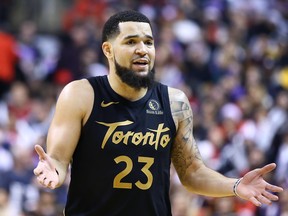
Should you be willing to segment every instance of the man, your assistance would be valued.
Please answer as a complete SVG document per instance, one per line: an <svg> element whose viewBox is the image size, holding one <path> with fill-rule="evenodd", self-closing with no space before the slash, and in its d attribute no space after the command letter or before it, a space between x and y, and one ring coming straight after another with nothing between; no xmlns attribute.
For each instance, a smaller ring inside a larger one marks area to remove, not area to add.
<svg viewBox="0 0 288 216"><path fill-rule="evenodd" d="M169 196L170 161L172 161L183 185L191 192L209 196L220 197L237 195L242 198L250 201L259 206L263 203L267 204L279 198L270 192L281 192L282 188L269 184L261 177L275 168L276 164L270 164L260 169L254 170L248 173L241 179L228 178L206 167L202 160L193 136L193 118L191 109L187 98L182 91L154 82L154 72L155 50L153 36L150 22L146 16L134 11L124 11L114 15L104 24L102 49L109 62L109 75L74 81L67 85L60 94L56 107L55 115L52 121L47 140L47 155L40 146L35 146L40 160L34 172L41 185L52 189L59 187L63 183L66 176L68 167L71 161L71 179L66 207L64 211L66 215L146 215L171 215Z"/></svg>

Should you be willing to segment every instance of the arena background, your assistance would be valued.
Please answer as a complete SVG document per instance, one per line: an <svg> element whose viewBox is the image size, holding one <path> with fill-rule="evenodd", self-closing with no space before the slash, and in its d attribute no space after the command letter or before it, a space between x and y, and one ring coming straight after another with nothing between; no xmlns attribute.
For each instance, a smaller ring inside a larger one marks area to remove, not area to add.
<svg viewBox="0 0 288 216"><path fill-rule="evenodd" d="M116 11L124 9L134 9L142 12L152 20L157 51L156 64L157 80L174 87L184 90L189 98L194 114L194 134L204 161L210 167L228 176L240 177L249 170L271 162L277 162L277 169L270 175L264 178L286 189L280 195L280 200L268 206L264 205L258 208L249 203L233 197L215 199L196 195L187 192L181 185L173 168L171 170L171 199L174 216L253 216L288 216L288 91L288 2L284 0L145 0L140 1L126 0L121 1L103 0L0 0L0 216L52 216L61 215L65 203L69 178L64 186L53 191L41 188L35 181L32 171L36 165L38 160L33 148L36 143L45 146L45 139L57 97L64 85L73 80L98 75L107 74L107 65L101 50L101 31L104 21Z"/></svg>

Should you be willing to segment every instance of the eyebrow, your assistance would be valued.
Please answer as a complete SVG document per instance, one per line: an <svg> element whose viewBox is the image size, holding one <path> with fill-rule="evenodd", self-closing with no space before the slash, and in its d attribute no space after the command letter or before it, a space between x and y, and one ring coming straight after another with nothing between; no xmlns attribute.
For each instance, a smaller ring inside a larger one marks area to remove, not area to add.
<svg viewBox="0 0 288 216"><path fill-rule="evenodd" d="M138 37L139 39L140 36L136 34L137 35L129 35L124 38L124 40L127 40L133 38L137 38ZM153 40L155 39L150 35L145 35L145 37L150 39Z"/></svg>

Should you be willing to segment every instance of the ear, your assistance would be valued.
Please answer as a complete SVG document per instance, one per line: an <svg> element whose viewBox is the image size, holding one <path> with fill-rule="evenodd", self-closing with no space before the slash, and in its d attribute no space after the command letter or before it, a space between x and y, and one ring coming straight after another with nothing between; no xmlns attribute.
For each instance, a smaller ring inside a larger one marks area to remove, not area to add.
<svg viewBox="0 0 288 216"><path fill-rule="evenodd" d="M104 54L108 59L112 57L113 56L112 53L112 48L111 43L110 43L106 41L106 43L105 41L102 45L102 49Z"/></svg>

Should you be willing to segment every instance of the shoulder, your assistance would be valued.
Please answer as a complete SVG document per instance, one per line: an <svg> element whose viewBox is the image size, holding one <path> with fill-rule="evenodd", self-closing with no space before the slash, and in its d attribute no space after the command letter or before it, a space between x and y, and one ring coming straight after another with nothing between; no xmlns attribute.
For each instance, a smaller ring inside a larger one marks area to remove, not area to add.
<svg viewBox="0 0 288 216"><path fill-rule="evenodd" d="M72 98L77 100L77 98L81 99L81 100L85 99L88 95L93 93L93 91L92 87L87 79L82 79L80 80L76 80L69 83L64 87L60 95L63 97L68 98L66 99ZM82 98L83 97L85 98Z"/></svg>
<svg viewBox="0 0 288 216"><path fill-rule="evenodd" d="M59 104L69 106L70 108L74 108L81 111L85 111L87 107L88 104L89 106L92 100L93 102L94 93L93 89L88 80L86 79L82 79L80 80L72 81L63 88L59 96L58 101Z"/></svg>
<svg viewBox="0 0 288 216"><path fill-rule="evenodd" d="M81 80L76 80L69 83L63 88L63 91L66 92L81 91L78 93L82 93L81 92L86 90L88 87L88 89L92 87L91 86L88 80L86 79L79 79Z"/></svg>
<svg viewBox="0 0 288 216"><path fill-rule="evenodd" d="M184 120L190 118L192 118L192 111L189 100L188 99L186 95L182 90L174 88L168 87L168 91L170 103L171 112L176 126L178 128L179 125L178 124Z"/></svg>
<svg viewBox="0 0 288 216"><path fill-rule="evenodd" d="M188 99L186 95L182 90L170 87L168 87L168 91L169 97L170 102L175 101L189 102L188 101Z"/></svg>

